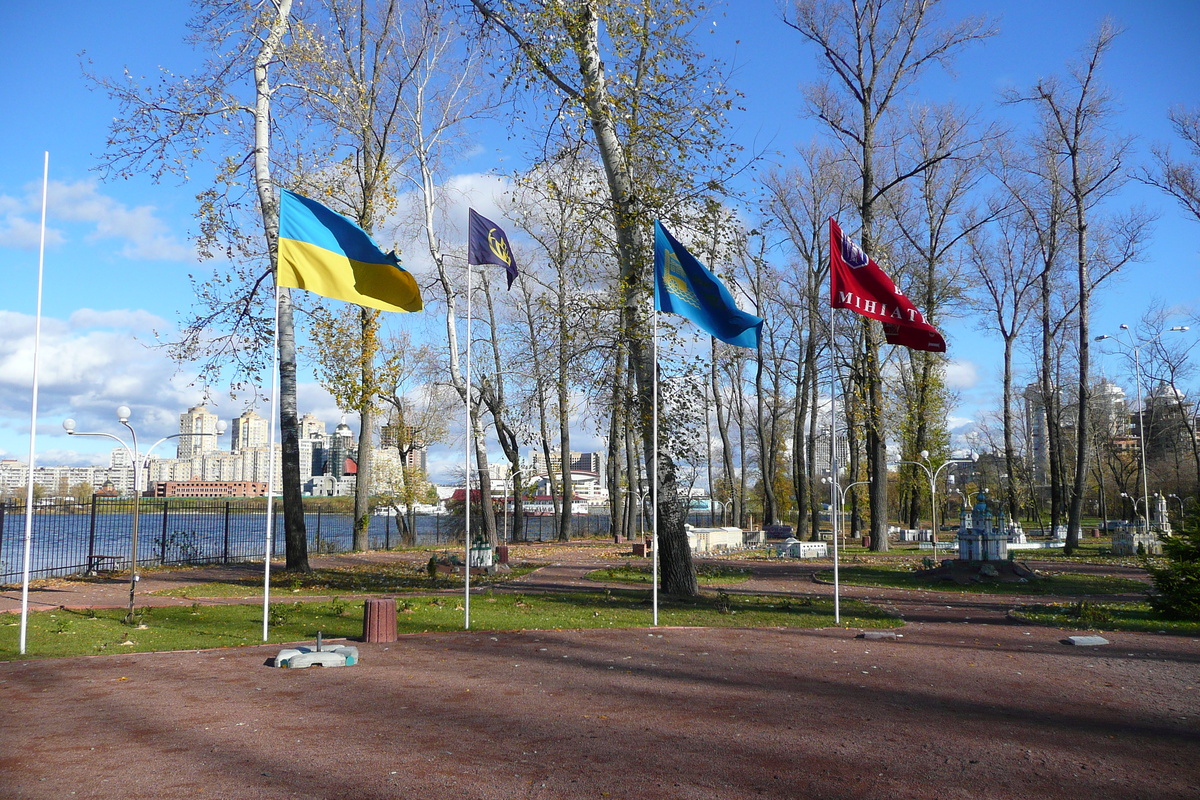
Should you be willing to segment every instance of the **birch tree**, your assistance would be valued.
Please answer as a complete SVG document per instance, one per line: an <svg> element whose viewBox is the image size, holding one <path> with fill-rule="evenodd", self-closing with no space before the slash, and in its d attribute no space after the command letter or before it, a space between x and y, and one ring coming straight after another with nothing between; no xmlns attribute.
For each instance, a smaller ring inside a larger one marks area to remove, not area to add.
<svg viewBox="0 0 1200 800"><path fill-rule="evenodd" d="M436 22L415 4L404 5L398 0L325 0L321 8L325 13L311 28L305 27L303 46L309 51L306 102L311 117L319 122L323 148L332 154L331 163L311 158L303 180L325 203L346 216L371 235L392 210L401 161L394 156L395 140L407 133L400 111L402 93L427 43L422 27ZM316 350L341 353L339 359L319 359L327 384L336 386L335 398L342 409L359 413L360 422L356 463L352 549L367 551L373 469L372 457L381 382L377 369L380 341L380 310L360 307L354 312L358 319L357 327L335 326L337 341L319 335ZM353 342L353 352L346 352L345 344Z"/></svg>
<svg viewBox="0 0 1200 800"><path fill-rule="evenodd" d="M517 48L512 60L522 80L534 79L562 101L565 117L584 120L605 175L606 195L622 296L621 332L628 342L643 432L650 427L654 364L649 345L652 339L647 311L650 286L648 227L650 214L667 197L674 196L690 167L721 156L718 136L729 100L696 55L687 31L698 10L680 0L664 3L637 0L609 3L586 0L563 2L523 2L519 0L471 0L486 29L499 30ZM646 472L657 475L660 558L663 590L672 595L692 596L699 592L684 527L685 515L673 458L663 451L654 452L651 436L642 436ZM710 164L709 175L721 168Z"/></svg>
<svg viewBox="0 0 1200 800"><path fill-rule="evenodd" d="M437 5L428 5L429 21L416 29L409 52L415 67L403 90L399 110L407 131L395 143L394 156L407 164L403 175L412 193L413 215L420 239L433 264L435 293L426 302L439 301L445 310L446 340L444 379L471 414L471 427L463 433L468 440L467 451L474 455L476 470L467 462L465 480L469 499L472 472L478 475L481 497L490 497L491 491L481 398L472 384L467 381L462 356L465 351L458 335L459 303L468 281L467 266L461 272L448 261L463 258L442 236L444 225L439 208L444 201L443 174L472 122L490 113L493 103L488 94L490 86L480 67L478 54L469 48L461 27ZM481 503L484 534L494 547L497 542L497 527L492 503Z"/></svg>
<svg viewBox="0 0 1200 800"><path fill-rule="evenodd" d="M156 181L172 174L186 181L193 170L217 153L213 183L198 193L199 250L206 258L220 252L231 261L232 271L196 281L197 311L185 323L179 339L166 344L179 361L198 363L200 378L208 384L228 375L234 391L254 386L269 363L274 315L269 290L275 274L278 234L278 200L272 176L272 125L288 124L287 106L279 103L282 86L285 100L295 102L295 89L276 79L292 18L292 0L262 0L239 5L209 0L198 3L191 29L211 56L200 74L180 77L164 70L158 81L143 84L126 72L123 81L94 75L90 78L120 104L120 112L112 124L101 163L108 177L147 173ZM276 288L279 360L279 398L287 571L309 571L300 479L296 349L291 293L285 288ZM249 233L249 221L256 212L262 237Z"/></svg>

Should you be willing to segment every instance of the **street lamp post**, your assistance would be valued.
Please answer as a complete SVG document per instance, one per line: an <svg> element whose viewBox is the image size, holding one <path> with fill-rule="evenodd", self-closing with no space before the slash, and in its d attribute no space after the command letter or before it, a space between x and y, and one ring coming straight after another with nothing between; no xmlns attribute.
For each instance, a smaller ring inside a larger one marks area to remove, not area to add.
<svg viewBox="0 0 1200 800"><path fill-rule="evenodd" d="M710 496L709 498L710 508L710 525L713 525L712 512L712 504L716 504L721 507L722 519L722 526L726 526L726 512L729 501L720 501Z"/></svg>
<svg viewBox="0 0 1200 800"><path fill-rule="evenodd" d="M1122 341L1118 335L1105 334L1095 337L1095 342L1110 340L1120 347L1126 348L1133 353L1135 368L1135 382L1137 387L1138 407L1138 424L1140 459L1140 465L1142 476L1142 497L1146 514L1146 532L1149 533L1149 500L1147 462L1144 423L1144 411L1142 395L1142 381L1140 369L1140 352L1141 348L1152 343L1168 332L1185 332L1190 330L1190 326L1174 326L1158 333L1139 344L1135 343L1128 325L1122 323L1118 329L1123 332L1128 342Z"/></svg>
<svg viewBox="0 0 1200 800"><path fill-rule="evenodd" d="M62 425L68 435L97 436L113 439L124 448L130 459L133 473L134 508L131 529L130 558L130 584L128 613L124 619L125 624L131 624L134 619L136 586L139 579L137 571L138 557L138 543L141 493L140 484L141 469L148 468L150 455L157 446L167 440L187 436L222 435L225 430L225 423L222 419L217 421L215 434L206 432L173 434L158 439L143 455L138 453L137 432L129 422L131 411L127 406L119 406L116 411L119 423L130 431L132 447L119 437L105 432L83 432L75 430L76 420L69 418L63 421Z"/></svg>
<svg viewBox="0 0 1200 800"><path fill-rule="evenodd" d="M841 534L843 541L843 550L845 545L844 522L842 511L844 510L847 496L850 490L859 485L869 485L869 481L858 481L850 484L843 488L836 481L832 481L827 477L823 477L822 483L828 485L832 485L837 495L838 501L838 513L836 516L839 530L834 531L835 543L835 549L837 546L837 537Z"/></svg>
<svg viewBox="0 0 1200 800"><path fill-rule="evenodd" d="M1121 492L1121 495L1124 499L1129 500L1135 518L1140 518L1145 519L1145 523L1148 531L1148 523L1149 525L1148 514L1144 518L1139 514L1138 507L1138 503L1143 501L1143 498L1133 496L1125 492Z"/></svg>
<svg viewBox="0 0 1200 800"><path fill-rule="evenodd" d="M1167 495L1168 498L1172 498L1176 500L1179 504L1179 516L1181 526L1182 524L1184 513L1184 504L1183 499L1176 494L1172 493Z"/></svg>
<svg viewBox="0 0 1200 800"><path fill-rule="evenodd" d="M893 462L897 464L909 464L914 465L922 469L928 477L931 493L931 543L935 557L938 531L937 522L936 481L941 472L949 465L959 463L971 463L978 460L978 453L973 453L970 459L948 459L935 469L930 460L930 454L928 450L923 450L920 454L923 462L904 460Z"/></svg>
<svg viewBox="0 0 1200 800"><path fill-rule="evenodd" d="M637 492L623 486L620 490L623 494L638 498L639 536L639 541L644 541L644 512L646 500L652 493L648 490L645 492Z"/></svg>

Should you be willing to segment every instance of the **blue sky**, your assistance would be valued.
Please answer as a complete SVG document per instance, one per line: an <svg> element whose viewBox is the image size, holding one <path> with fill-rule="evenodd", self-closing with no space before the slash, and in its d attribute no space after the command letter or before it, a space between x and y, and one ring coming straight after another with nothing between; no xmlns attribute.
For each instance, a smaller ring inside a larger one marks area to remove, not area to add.
<svg viewBox="0 0 1200 800"><path fill-rule="evenodd" d="M65 416L77 417L80 429L116 432L114 406L131 404L142 437L150 440L177 430L178 413L201 398L185 366L181 371L148 345L157 331L170 331L193 302L188 274L210 272L219 265L197 262L190 241L195 188L137 178L107 183L93 170L115 108L105 95L89 90L80 65L83 50L98 73L116 75L126 65L134 75L152 75L160 65L182 74L198 64L197 54L183 41L190 8L184 2L67 2L1 4L0 106L7 111L0 125L0 275L4 276L0 316L0 457L28 457L33 321L36 295L37 237L43 153L49 151L51 181L43 309L41 391L37 445L39 463L106 462L108 447L102 440L67 439L58 425ZM1123 109L1114 126L1140 137L1139 150L1170 137L1164 113L1173 103L1198 101L1200 3L1060 0L985 2L950 3L947 12L997 14L1001 35L964 53L956 62L956 76L933 78L927 97L957 101L1012 120L1014 111L996 111L995 97L1000 88L1028 87L1041 76L1062 72L1106 13L1125 27L1102 71ZM745 95L746 113L734 121L743 143L786 153L814 129L800 117L799 84L817 77L815 53L778 21L772 0L743 0L714 15L707 35L714 53L735 61L734 83ZM1093 326L1098 334L1136 320L1155 297L1183 305L1200 303L1200 224L1188 220L1156 191L1132 184L1118 201L1143 204L1160 214L1146 258L1098 296ZM997 405L1000 349L994 337L979 334L967 320L947 325L954 385L963 398L954 418L965 423ZM486 210L495 181L479 179L504 146L502 130L460 165L464 202ZM338 411L322 390L308 379L301 388L300 407L336 424ZM1108 355L1100 366L1119 375L1123 365ZM242 405L228 402L219 413L238 414Z"/></svg>

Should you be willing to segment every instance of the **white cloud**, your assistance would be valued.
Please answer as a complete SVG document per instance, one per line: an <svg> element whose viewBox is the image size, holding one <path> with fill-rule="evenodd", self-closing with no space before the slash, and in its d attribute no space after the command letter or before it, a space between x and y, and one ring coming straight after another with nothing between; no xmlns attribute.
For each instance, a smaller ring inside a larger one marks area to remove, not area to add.
<svg viewBox="0 0 1200 800"><path fill-rule="evenodd" d="M0 205L0 246L26 250L31 250L39 247L41 233L39 220L26 218L15 211L9 211ZM47 227L46 236L46 243L48 247L54 247L62 244L64 237L61 231Z"/></svg>
<svg viewBox="0 0 1200 800"><path fill-rule="evenodd" d="M101 191L95 180L82 180L73 182L51 181L47 188L48 217L47 244L52 247L61 246L79 235L88 243L114 239L120 243L115 255L134 260L195 261L196 255L191 245L179 239L159 217L156 208L150 205L131 207ZM26 186L26 197L0 196L0 246L28 249L38 247L40 235L41 187L40 182ZM65 222L83 226L83 231L73 234L50 225L54 222Z"/></svg>
<svg viewBox="0 0 1200 800"><path fill-rule="evenodd" d="M135 333L149 334L157 330L163 330L171 325L161 317L144 310L116 310L102 311L85 308L73 312L68 321L73 329L109 328L126 330Z"/></svg>
<svg viewBox="0 0 1200 800"><path fill-rule="evenodd" d="M955 390L964 390L973 388L979 383L978 367L973 361L953 359L948 362L946 373L946 383L948 388Z"/></svg>

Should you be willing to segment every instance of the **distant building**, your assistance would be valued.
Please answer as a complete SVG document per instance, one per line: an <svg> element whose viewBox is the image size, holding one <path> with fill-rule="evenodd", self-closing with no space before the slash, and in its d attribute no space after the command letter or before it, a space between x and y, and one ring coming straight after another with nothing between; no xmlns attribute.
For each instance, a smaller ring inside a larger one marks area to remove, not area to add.
<svg viewBox="0 0 1200 800"><path fill-rule="evenodd" d="M153 483L148 494L153 497L164 498L184 497L191 498L247 497L265 497L269 486L262 482L195 481L166 481Z"/></svg>
<svg viewBox="0 0 1200 800"><path fill-rule="evenodd" d="M1023 395L1025 402L1025 422L1027 441L1027 452L1032 479L1035 485L1045 485L1048 481L1050 464L1048 419L1040 383L1030 383L1025 388Z"/></svg>
<svg viewBox="0 0 1200 800"><path fill-rule="evenodd" d="M1131 421L1135 430L1143 434L1147 458L1152 461L1173 456L1190 446L1187 420L1191 415L1192 403L1187 402L1182 393L1165 382L1161 382L1145 397L1143 414L1131 414Z"/></svg>
<svg viewBox="0 0 1200 800"><path fill-rule="evenodd" d="M240 416L232 421L230 447L231 451L238 451L268 446L269 428L268 421L259 415L254 409L246 411Z"/></svg>
<svg viewBox="0 0 1200 800"><path fill-rule="evenodd" d="M1128 409L1124 389L1108 381L1102 381L1094 391L1091 405L1095 429L1104 437L1112 439L1127 436L1130 430Z"/></svg>
<svg viewBox="0 0 1200 800"><path fill-rule="evenodd" d="M220 449L217 433L217 416L202 405L191 408L180 417L179 437L177 441L177 459L184 460Z"/></svg>
<svg viewBox="0 0 1200 800"><path fill-rule="evenodd" d="M585 452L570 451L568 455L568 464L571 471L588 472L603 476L606 466L606 454L602 452ZM561 451L552 450L548 461L543 451L535 450L531 453L532 471L541 475L545 475L552 471L561 474L562 470L562 462Z"/></svg>

